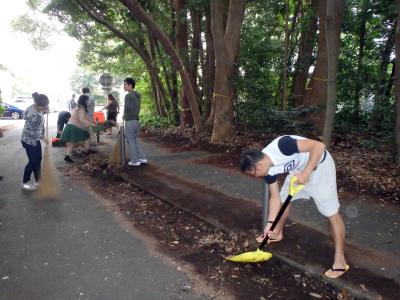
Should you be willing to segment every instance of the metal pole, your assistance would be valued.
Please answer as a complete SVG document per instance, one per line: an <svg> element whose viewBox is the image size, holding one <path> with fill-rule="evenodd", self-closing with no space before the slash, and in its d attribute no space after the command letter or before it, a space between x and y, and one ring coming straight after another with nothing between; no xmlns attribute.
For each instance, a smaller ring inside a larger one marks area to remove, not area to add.
<svg viewBox="0 0 400 300"><path fill-rule="evenodd" d="M262 229L263 231L268 221L269 205L269 187L265 180L262 180L262 186L263 184L262 193L262 207L263 205L262 214Z"/></svg>
<svg viewBox="0 0 400 300"><path fill-rule="evenodd" d="M124 166L126 162L125 151L125 139L124 124L123 124L120 129L121 135L120 139L121 159L121 164Z"/></svg>
<svg viewBox="0 0 400 300"><path fill-rule="evenodd" d="M100 143L100 133L98 130L96 133L96 137L97 143ZM99 121L99 120L96 116L95 123L96 121L96 125L98 125Z"/></svg>

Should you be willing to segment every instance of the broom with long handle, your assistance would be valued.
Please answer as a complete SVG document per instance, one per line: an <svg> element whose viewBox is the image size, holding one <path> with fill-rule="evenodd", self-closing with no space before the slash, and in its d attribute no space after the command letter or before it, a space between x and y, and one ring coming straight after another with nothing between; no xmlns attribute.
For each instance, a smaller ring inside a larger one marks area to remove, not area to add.
<svg viewBox="0 0 400 300"><path fill-rule="evenodd" d="M43 158L42 162L41 175L38 189L36 192L36 196L39 198L50 199L54 199L58 197L59 193L59 184L56 172L54 167L50 156L50 152L48 136L48 112L47 114L46 121L45 142L45 146Z"/></svg>
<svg viewBox="0 0 400 300"><path fill-rule="evenodd" d="M225 258L228 260L234 262L238 262L247 263L251 262L253 263L265 261L269 260L272 256L272 253L262 251L262 249L268 241L269 237L267 234L256 251L251 251L247 252L234 256ZM305 187L301 184L296 184L297 179L294 175L291 179L289 187L289 193L285 201L279 211L269 231L273 231L275 228L290 202L293 196L299 192Z"/></svg>
<svg viewBox="0 0 400 300"><path fill-rule="evenodd" d="M109 157L109 163L120 164L124 165L125 163L124 154L125 150L124 143L124 122L120 129L118 136L118 140L115 143L113 147L112 151Z"/></svg>

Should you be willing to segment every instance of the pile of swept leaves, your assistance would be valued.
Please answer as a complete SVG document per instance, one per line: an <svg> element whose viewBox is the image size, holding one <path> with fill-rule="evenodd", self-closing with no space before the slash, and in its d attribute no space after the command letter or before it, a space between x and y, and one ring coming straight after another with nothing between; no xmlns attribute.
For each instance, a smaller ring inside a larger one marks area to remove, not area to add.
<svg viewBox="0 0 400 300"><path fill-rule="evenodd" d="M338 185L343 188L350 191L376 194L394 201L400 201L400 168L394 164L394 146L382 144L376 147L365 147L365 141L369 139L349 135L345 137L341 136L336 136L330 151L335 160L337 171ZM206 130L200 134L195 134L194 130L189 128L170 127L165 129L155 128L146 128L146 134L151 136L157 135L170 142L175 144L176 148L181 151L194 150L202 150L231 156L231 166L237 166L238 159L242 151L249 148L254 148L261 149L278 135L256 134L249 132L238 132L234 140L229 143L222 143L214 144L210 142L211 138L211 132ZM379 145L380 143L374 143L371 138L370 142Z"/></svg>

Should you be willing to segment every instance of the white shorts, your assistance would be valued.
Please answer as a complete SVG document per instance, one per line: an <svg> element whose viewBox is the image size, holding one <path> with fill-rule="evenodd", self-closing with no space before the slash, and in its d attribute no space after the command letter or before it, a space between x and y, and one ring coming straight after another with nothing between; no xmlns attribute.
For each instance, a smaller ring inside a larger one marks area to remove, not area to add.
<svg viewBox="0 0 400 300"><path fill-rule="evenodd" d="M329 152L327 150L325 160L318 165L316 170L311 173L309 181L302 190L293 197L292 201L298 199L309 199L312 197L316 205L319 212L326 217L330 217L338 212L340 206L337 194L336 173L335 164ZM288 191L291 178L293 177L295 173L300 173L300 170L297 170L287 176L280 192L281 201L284 202L288 195Z"/></svg>

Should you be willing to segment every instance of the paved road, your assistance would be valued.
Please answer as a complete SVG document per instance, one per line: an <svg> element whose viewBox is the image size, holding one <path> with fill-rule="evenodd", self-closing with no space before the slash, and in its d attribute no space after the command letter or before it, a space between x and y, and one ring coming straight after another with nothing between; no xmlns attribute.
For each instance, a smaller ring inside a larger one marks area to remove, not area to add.
<svg viewBox="0 0 400 300"><path fill-rule="evenodd" d="M20 137L23 121L0 120L0 127L13 123L16 127L6 131L5 137L0 140L0 174L5 177L0 184L0 299L59 299L204 299L208 297L200 292L186 291L188 286L197 286L175 265L165 263L155 252L151 253L140 236L129 230L118 220L117 214L96 195L70 179L63 179L61 184L62 194L61 199L54 201L35 200L30 192L24 191L20 188L23 169L27 159L20 142ZM61 161L63 152L59 151L57 160ZM51 124L55 124L56 113L51 118Z"/></svg>

